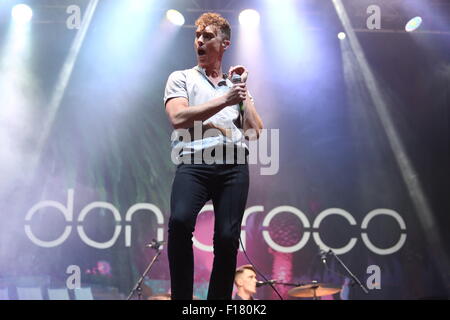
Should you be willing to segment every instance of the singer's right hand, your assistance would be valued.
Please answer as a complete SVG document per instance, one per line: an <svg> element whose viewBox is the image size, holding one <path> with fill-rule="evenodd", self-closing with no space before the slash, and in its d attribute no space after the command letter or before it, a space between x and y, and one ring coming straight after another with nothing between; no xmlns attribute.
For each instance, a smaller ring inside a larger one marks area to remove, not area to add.
<svg viewBox="0 0 450 320"><path fill-rule="evenodd" d="M246 99L247 93L246 84L244 83L235 83L230 89L224 96L225 100L225 105L228 106L234 105L238 104Z"/></svg>

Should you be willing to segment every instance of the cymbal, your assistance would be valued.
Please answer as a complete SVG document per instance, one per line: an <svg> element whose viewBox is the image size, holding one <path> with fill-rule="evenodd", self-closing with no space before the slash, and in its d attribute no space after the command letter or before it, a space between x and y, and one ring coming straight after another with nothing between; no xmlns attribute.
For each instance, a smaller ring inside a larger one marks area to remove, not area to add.
<svg viewBox="0 0 450 320"><path fill-rule="evenodd" d="M148 300L171 300L171 294L169 293L165 293L163 294L159 294L148 297L147 301ZM193 298L193 300L201 300L200 298L194 295Z"/></svg>
<svg viewBox="0 0 450 320"><path fill-rule="evenodd" d="M148 297L147 301L148 300L171 300L171 295L170 293L167 293L163 294L159 294Z"/></svg>
<svg viewBox="0 0 450 320"><path fill-rule="evenodd" d="M295 297L307 298L314 297L318 297L335 294L341 291L341 287L336 285L320 283L313 283L305 285L296 287L288 291L288 295Z"/></svg>
<svg viewBox="0 0 450 320"><path fill-rule="evenodd" d="M146 282L142 282L140 288L141 286L141 291L143 296L145 297L149 297L153 295L153 291L149 286L144 283Z"/></svg>

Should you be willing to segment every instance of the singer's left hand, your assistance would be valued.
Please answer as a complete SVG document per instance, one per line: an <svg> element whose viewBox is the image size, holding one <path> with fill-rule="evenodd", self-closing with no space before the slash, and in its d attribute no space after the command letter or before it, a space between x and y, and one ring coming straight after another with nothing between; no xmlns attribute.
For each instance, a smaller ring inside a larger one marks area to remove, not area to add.
<svg viewBox="0 0 450 320"><path fill-rule="evenodd" d="M229 79L231 79L234 73L235 73L241 76L241 79L244 84L247 80L248 76L248 71L244 66L240 65L237 66L231 67L230 68L228 74L229 75Z"/></svg>

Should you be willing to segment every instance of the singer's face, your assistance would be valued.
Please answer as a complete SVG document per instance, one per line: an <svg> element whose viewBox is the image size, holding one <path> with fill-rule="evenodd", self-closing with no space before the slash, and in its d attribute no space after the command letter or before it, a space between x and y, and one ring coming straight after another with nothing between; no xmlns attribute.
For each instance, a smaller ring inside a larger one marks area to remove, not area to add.
<svg viewBox="0 0 450 320"><path fill-rule="evenodd" d="M221 58L225 49L229 43L229 40L224 40L220 32L217 28L212 25L209 25L205 27L199 26L196 31L194 45L196 51L197 57L197 61L199 66L204 67L213 64Z"/></svg>
<svg viewBox="0 0 450 320"><path fill-rule="evenodd" d="M255 294L256 292L256 285L257 281L255 272L252 272L254 271L245 268L241 276L241 278L242 282L241 282L243 289L247 292L251 294Z"/></svg>

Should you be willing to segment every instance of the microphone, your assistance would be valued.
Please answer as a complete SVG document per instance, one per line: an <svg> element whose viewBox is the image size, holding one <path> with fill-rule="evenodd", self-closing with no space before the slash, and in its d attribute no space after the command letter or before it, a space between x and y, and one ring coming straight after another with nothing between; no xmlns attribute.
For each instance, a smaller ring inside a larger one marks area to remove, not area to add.
<svg viewBox="0 0 450 320"><path fill-rule="evenodd" d="M152 240L149 244L145 245L145 247L152 248L158 250L160 249L158 248L166 242L164 241L157 241L154 239L152 239Z"/></svg>
<svg viewBox="0 0 450 320"><path fill-rule="evenodd" d="M271 279L273 280L263 281L257 281L256 286L257 288L265 285L275 284L278 281L276 280L275 280Z"/></svg>
<svg viewBox="0 0 450 320"><path fill-rule="evenodd" d="M233 84L240 83L242 82L242 79L240 75L236 73L234 73L231 79L231 80ZM240 111L242 112L244 109L242 100L239 104Z"/></svg>
<svg viewBox="0 0 450 320"><path fill-rule="evenodd" d="M324 264L326 264L327 261L326 260L328 254L329 253L323 250L321 248L319 252L320 253L321 259Z"/></svg>
<svg viewBox="0 0 450 320"><path fill-rule="evenodd" d="M234 73L231 79L232 83L241 83L242 81L241 76L239 74L235 73Z"/></svg>

